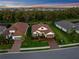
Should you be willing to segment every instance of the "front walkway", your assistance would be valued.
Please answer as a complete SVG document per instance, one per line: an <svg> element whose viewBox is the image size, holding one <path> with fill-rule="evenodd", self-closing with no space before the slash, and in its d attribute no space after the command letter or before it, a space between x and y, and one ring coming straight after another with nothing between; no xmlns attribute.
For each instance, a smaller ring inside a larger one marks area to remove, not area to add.
<svg viewBox="0 0 79 59"><path fill-rule="evenodd" d="M20 47L22 43L22 40L14 40L14 43L12 47L8 52L19 52L20 51Z"/></svg>

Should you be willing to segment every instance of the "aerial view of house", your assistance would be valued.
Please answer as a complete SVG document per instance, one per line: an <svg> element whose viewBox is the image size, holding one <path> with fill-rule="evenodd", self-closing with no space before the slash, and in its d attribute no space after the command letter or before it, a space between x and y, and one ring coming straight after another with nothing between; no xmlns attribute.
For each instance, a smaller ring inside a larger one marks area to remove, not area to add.
<svg viewBox="0 0 79 59"><path fill-rule="evenodd" d="M0 55L0 59L10 59L6 57L11 57L9 58L12 59L12 57L16 59L33 59L55 59L55 55L57 59L74 59L79 59L79 27L79 0L0 0L0 53L1 53L5 56ZM65 55L66 53L66 57ZM7 54L8 56L6 56ZM73 58L72 57L73 54ZM20 57L21 55L21 58ZM29 58L30 57L32 58Z"/></svg>
<svg viewBox="0 0 79 59"><path fill-rule="evenodd" d="M11 26L3 33L6 37L6 39L10 39L9 38L14 40L14 42L10 50L8 51L10 52L14 52L12 51L16 52L19 51L20 47L22 43L22 39L23 35L25 35L29 26L27 23L19 22L12 24L12 26Z"/></svg>
<svg viewBox="0 0 79 59"><path fill-rule="evenodd" d="M13 40L21 39L21 37L25 34L26 34L28 27L29 27L28 24L20 22L16 22L18 23L11 24L13 25L7 29L4 33L6 36L6 38L8 38L12 37Z"/></svg>
<svg viewBox="0 0 79 59"><path fill-rule="evenodd" d="M65 32L69 32L68 33L72 32L72 31L75 27L76 26L72 23L64 20L56 22L55 23L56 27L57 27Z"/></svg>
<svg viewBox="0 0 79 59"><path fill-rule="evenodd" d="M58 48L58 46L55 40L55 34L47 24L36 24L32 26L32 35L33 39L39 40L43 40L48 41L48 43L51 49L52 48Z"/></svg>
<svg viewBox="0 0 79 59"><path fill-rule="evenodd" d="M32 37L36 38L40 36L41 38L43 36L45 38L51 39L49 38L53 39L55 37L55 33L53 32L52 31L48 25L44 24L36 24L32 26Z"/></svg>

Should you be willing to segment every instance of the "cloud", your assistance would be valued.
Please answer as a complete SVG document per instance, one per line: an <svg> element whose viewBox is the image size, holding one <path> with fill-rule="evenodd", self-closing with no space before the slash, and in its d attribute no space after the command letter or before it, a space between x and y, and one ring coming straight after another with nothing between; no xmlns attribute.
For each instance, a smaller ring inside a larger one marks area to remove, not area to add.
<svg viewBox="0 0 79 59"><path fill-rule="evenodd" d="M10 3L8 4L15 3L23 3L25 2L13 1L0 1L0 3Z"/></svg>
<svg viewBox="0 0 79 59"><path fill-rule="evenodd" d="M19 2L15 1L0 1L0 6L14 6L23 5L27 5L23 2Z"/></svg>
<svg viewBox="0 0 79 59"><path fill-rule="evenodd" d="M37 4L33 2L25 2L19 1L13 0L15 1L9 0L5 1L5 0L1 1L0 2L0 6L15 7L41 7L39 6L43 7L47 7L51 6L49 7L54 6L64 6L62 5L67 6L79 6L79 3L75 3L71 4L70 3L68 4L64 4L66 3L62 4L51 4L53 3L47 4L48 3L44 4Z"/></svg>

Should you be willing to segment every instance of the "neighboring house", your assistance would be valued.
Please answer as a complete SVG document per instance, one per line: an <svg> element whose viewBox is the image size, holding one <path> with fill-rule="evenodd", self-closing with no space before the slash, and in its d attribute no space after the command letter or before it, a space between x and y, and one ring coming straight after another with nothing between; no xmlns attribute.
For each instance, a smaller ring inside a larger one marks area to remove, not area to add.
<svg viewBox="0 0 79 59"><path fill-rule="evenodd" d="M54 38L55 35L53 31L52 33L52 31L48 25L44 24L36 24L32 26L32 37L34 38L38 37L42 37L43 36L45 38Z"/></svg>
<svg viewBox="0 0 79 59"><path fill-rule="evenodd" d="M74 29L75 31L75 25L73 23L66 21L62 20L64 21L61 21L55 22L56 27L57 27L65 32L71 33Z"/></svg>
<svg viewBox="0 0 79 59"><path fill-rule="evenodd" d="M19 39L26 33L29 26L28 25L28 24L20 22L18 22L14 24L3 33L6 35L6 38L10 38L10 37L15 40L18 39Z"/></svg>
<svg viewBox="0 0 79 59"><path fill-rule="evenodd" d="M76 33L79 33L79 23L75 23L76 28L75 29Z"/></svg>
<svg viewBox="0 0 79 59"><path fill-rule="evenodd" d="M6 26L4 26L0 25L0 34L4 34L2 33L7 29Z"/></svg>

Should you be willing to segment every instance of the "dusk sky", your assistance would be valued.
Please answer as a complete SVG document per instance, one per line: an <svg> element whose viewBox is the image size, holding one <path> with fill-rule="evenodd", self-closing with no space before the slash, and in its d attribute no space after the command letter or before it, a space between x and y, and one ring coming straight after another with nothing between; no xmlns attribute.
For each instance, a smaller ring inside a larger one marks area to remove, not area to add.
<svg viewBox="0 0 79 59"><path fill-rule="evenodd" d="M21 4L25 5L29 5L42 4L49 4L62 3L78 3L79 1L79 0L0 0L0 5L23 5Z"/></svg>

